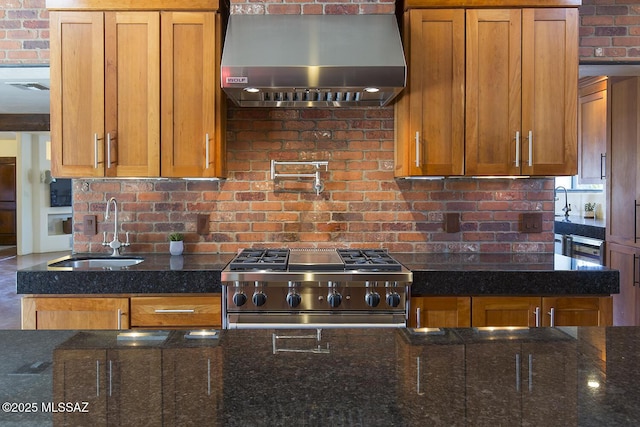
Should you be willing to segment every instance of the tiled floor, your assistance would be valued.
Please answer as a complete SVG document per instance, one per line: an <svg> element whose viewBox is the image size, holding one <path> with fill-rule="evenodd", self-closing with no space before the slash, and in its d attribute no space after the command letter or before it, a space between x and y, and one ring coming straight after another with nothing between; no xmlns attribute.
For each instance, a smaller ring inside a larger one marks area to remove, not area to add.
<svg viewBox="0 0 640 427"><path fill-rule="evenodd" d="M17 270L35 265L69 254L69 251L26 255L22 256L16 256L16 247L6 247L0 246L0 329L21 329L21 308L20 303L21 295L16 295L16 274Z"/></svg>

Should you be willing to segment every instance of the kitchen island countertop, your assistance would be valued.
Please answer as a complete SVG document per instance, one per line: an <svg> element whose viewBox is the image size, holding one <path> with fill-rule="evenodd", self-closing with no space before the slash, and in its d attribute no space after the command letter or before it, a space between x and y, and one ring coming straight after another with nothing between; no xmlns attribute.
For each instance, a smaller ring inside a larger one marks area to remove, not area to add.
<svg viewBox="0 0 640 427"><path fill-rule="evenodd" d="M609 295L619 292L619 272L602 266L554 254L488 254L466 253L451 254L429 253L392 253L393 257L406 266L413 274L412 295ZM45 263L17 271L17 294L151 294L174 293L221 293L220 273L235 254L189 254L177 257L157 254L130 254L144 257L145 261L137 265L115 270L89 269L52 269Z"/></svg>
<svg viewBox="0 0 640 427"><path fill-rule="evenodd" d="M158 420L158 425L168 425L177 420L183 425L238 426L359 425L373 426L462 425L515 425L628 426L640 424L639 389L640 327L580 327L576 328L526 328L507 331L488 331L480 329L443 329L439 330L379 329L269 330L222 330L216 339L192 340L185 338L185 331L168 331L165 338L137 342L118 338L118 331L0 331L0 343L7 348L0 364L4 379L0 392L3 401L16 406L0 413L0 423L102 425L120 418L136 424ZM68 402L80 404L75 413L43 411L43 402ZM27 404L36 403L38 411L19 411L18 403ZM38 372L24 374L25 366Z"/></svg>

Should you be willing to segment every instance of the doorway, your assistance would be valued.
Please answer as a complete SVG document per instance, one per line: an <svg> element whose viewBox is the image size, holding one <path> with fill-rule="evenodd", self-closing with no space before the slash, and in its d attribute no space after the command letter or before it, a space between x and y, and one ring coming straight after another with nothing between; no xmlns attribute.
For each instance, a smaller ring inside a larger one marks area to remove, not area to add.
<svg viewBox="0 0 640 427"><path fill-rule="evenodd" d="M16 204L16 157L0 157L0 245L16 245L17 241Z"/></svg>

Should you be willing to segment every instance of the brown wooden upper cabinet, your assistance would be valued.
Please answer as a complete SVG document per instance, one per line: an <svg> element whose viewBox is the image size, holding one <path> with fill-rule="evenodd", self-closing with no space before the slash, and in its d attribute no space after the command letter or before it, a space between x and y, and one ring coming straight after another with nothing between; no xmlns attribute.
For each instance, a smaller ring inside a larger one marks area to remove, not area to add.
<svg viewBox="0 0 640 427"><path fill-rule="evenodd" d="M579 184L603 184L606 172L605 165L607 134L607 77L586 77L579 80L578 125L578 145L579 151L578 178Z"/></svg>
<svg viewBox="0 0 640 427"><path fill-rule="evenodd" d="M412 9L405 13L405 51L408 57L409 71L408 85L397 104L396 176L449 175L488 176L532 175L541 176L575 175L577 168L578 10L573 8L446 9Z"/></svg>
<svg viewBox="0 0 640 427"><path fill-rule="evenodd" d="M145 11L108 10L57 10L50 13L51 37L51 114L52 170L55 177L221 177L225 175L224 130L224 109L219 82L221 47L221 32L220 17L215 11L181 12L151 10ZM82 7L90 8L91 2L83 2Z"/></svg>

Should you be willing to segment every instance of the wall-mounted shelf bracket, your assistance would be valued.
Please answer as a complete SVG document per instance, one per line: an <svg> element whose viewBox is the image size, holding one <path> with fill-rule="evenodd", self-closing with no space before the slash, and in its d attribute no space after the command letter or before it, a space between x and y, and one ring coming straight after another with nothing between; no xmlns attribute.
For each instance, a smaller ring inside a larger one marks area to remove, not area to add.
<svg viewBox="0 0 640 427"><path fill-rule="evenodd" d="M320 177L321 167L324 171L328 171L328 161L281 161L271 160L271 179L275 181L278 179L295 178L310 178L314 179L314 188L318 196L324 188L324 184ZM314 172L306 172L304 173L298 172L278 171L278 166L282 165L297 165L314 168Z"/></svg>

